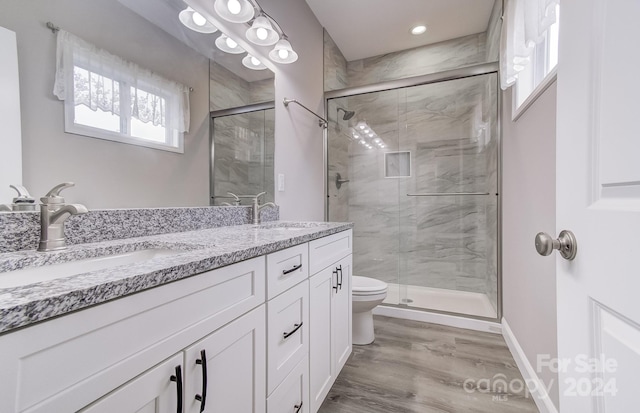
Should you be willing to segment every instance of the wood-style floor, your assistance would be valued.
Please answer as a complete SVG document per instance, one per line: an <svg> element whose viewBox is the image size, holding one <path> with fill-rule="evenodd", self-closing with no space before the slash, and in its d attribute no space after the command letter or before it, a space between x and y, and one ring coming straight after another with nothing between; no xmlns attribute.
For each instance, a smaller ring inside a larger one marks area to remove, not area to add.
<svg viewBox="0 0 640 413"><path fill-rule="evenodd" d="M532 399L525 397L525 390L519 391L524 382L502 336L444 326L376 316L375 321L376 342L367 346L354 346L352 354L319 411L321 413L403 413L407 412L424 413L535 413L539 413ZM499 385L506 380L508 388Z"/></svg>

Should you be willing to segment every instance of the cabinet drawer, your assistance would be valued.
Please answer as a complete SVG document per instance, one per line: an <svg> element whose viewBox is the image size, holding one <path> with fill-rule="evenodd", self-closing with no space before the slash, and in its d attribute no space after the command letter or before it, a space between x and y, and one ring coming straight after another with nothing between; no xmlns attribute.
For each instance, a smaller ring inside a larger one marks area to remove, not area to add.
<svg viewBox="0 0 640 413"><path fill-rule="evenodd" d="M282 413L286 412L299 413L305 413L310 412L309 406L308 387L308 358L306 355L293 369L280 385L267 400L267 413Z"/></svg>
<svg viewBox="0 0 640 413"><path fill-rule="evenodd" d="M267 286L268 298L270 299L292 287L307 278L309 274L308 247L306 243L278 251L267 255Z"/></svg>
<svg viewBox="0 0 640 413"><path fill-rule="evenodd" d="M309 322L308 281L304 281L296 286L267 303L268 321L267 346L268 374L268 394L271 394L282 381L287 376L297 363L308 354Z"/></svg>
<svg viewBox="0 0 640 413"><path fill-rule="evenodd" d="M347 230L322 238L309 242L309 254L310 274L312 275L352 253L352 230Z"/></svg>
<svg viewBox="0 0 640 413"><path fill-rule="evenodd" d="M29 409L29 413L44 412L65 412L76 411L111 391L206 335L263 303L265 297L264 256L204 273L32 326L0 337L0 383L0 411L13 413Z"/></svg>

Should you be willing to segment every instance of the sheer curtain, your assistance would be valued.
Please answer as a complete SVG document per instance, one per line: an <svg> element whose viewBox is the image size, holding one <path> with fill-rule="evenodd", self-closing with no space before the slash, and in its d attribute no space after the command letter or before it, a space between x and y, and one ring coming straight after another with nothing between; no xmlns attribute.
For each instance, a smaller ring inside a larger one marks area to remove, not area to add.
<svg viewBox="0 0 640 413"><path fill-rule="evenodd" d="M60 30L57 36L56 72L53 93L61 100L72 99L75 105L82 104L94 111L98 109L118 115L128 115L146 123L151 122L181 133L188 132L190 123L189 90L186 86L164 78L150 71L99 48L68 32Z"/></svg>
<svg viewBox="0 0 640 413"><path fill-rule="evenodd" d="M531 61L531 55L535 45L544 40L545 34L551 25L556 22L556 7L560 0L506 0L501 36L500 65L501 88L505 90L516 82L518 75Z"/></svg>

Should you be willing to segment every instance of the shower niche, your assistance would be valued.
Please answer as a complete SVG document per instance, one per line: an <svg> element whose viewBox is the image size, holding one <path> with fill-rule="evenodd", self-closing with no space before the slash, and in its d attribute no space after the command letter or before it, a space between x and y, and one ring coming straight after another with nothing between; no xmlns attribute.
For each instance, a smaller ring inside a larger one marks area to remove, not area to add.
<svg viewBox="0 0 640 413"><path fill-rule="evenodd" d="M386 305L466 316L496 321L500 315L498 260L499 154L500 145L498 122L498 87L496 70L489 70L482 73L453 79L445 73L440 81L432 74L427 82L417 77L415 86L407 86L407 78L395 89L375 91L375 85L362 89L355 88L328 92L326 105L329 124L327 132L327 219L331 221L350 221L354 223L353 274L380 279L390 285ZM338 175L349 184L339 186L333 185ZM358 125L366 125L369 134L362 134ZM355 112L349 119L344 119L343 111Z"/></svg>

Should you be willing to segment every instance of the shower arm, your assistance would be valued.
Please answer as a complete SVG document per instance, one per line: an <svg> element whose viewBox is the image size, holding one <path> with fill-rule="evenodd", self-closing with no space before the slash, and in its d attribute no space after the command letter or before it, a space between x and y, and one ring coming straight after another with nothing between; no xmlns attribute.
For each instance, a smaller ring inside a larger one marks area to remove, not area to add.
<svg viewBox="0 0 640 413"><path fill-rule="evenodd" d="M315 116L319 119L319 123L318 121L319 127L326 129L328 126L328 121L317 114L299 102L295 99L292 99L284 98L283 103L286 108L291 103L295 103L297 104Z"/></svg>

